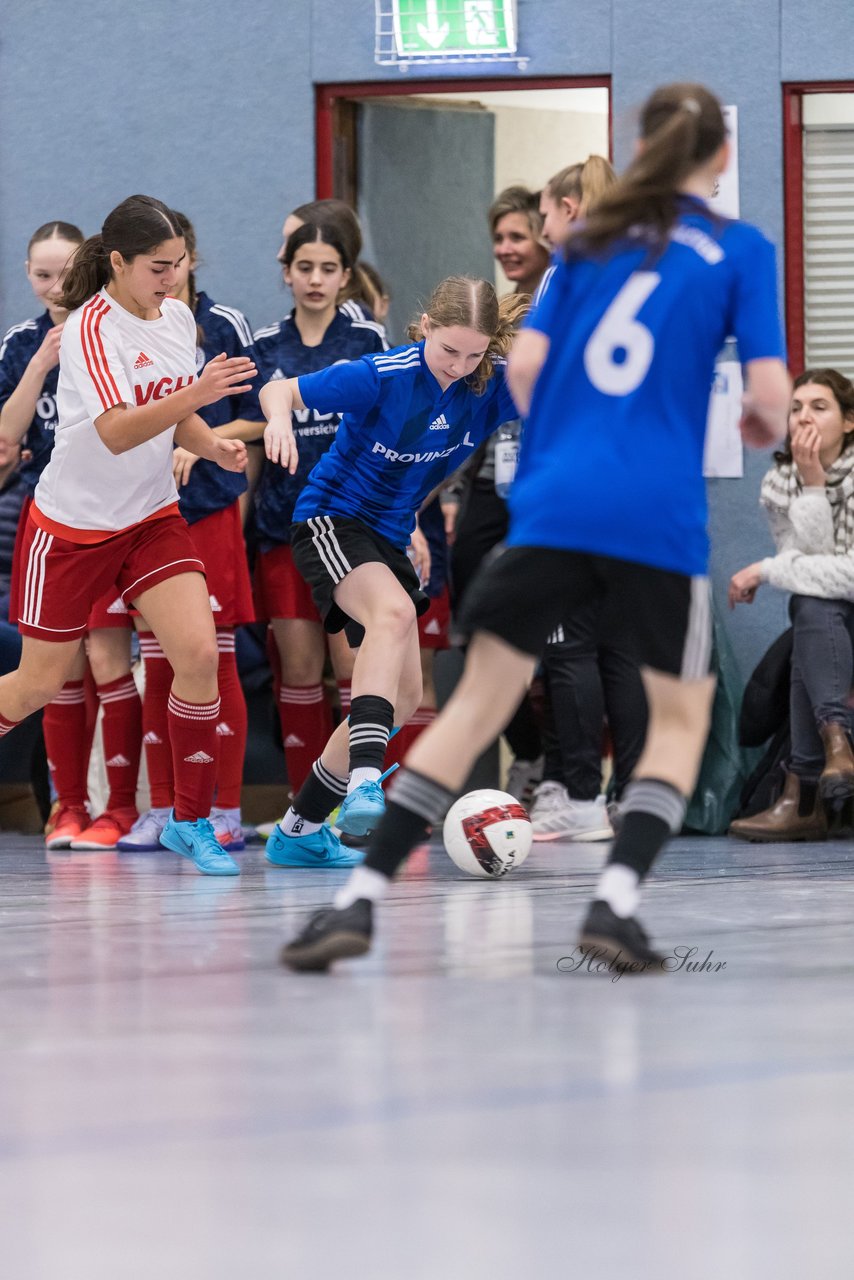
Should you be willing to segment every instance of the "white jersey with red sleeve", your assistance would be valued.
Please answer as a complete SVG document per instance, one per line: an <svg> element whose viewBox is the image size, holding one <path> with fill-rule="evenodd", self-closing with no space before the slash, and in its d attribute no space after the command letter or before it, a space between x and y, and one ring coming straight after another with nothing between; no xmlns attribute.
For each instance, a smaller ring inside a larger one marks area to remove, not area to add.
<svg viewBox="0 0 854 1280"><path fill-rule="evenodd" d="M99 436L93 421L117 405L142 406L189 385L196 377L196 324L190 309L177 299L165 298L159 319L145 321L124 309L103 289L67 318L61 340L57 399L58 421L54 451L33 495L37 509L51 521L78 530L118 531L144 521L178 500L171 467L174 427L123 453L113 455Z"/></svg>

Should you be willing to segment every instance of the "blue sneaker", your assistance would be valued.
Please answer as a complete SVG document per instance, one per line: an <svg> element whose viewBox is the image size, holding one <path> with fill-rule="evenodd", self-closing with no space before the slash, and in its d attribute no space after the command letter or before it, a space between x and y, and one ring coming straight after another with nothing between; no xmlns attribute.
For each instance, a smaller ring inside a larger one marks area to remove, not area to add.
<svg viewBox="0 0 854 1280"><path fill-rule="evenodd" d="M365 856L364 851L344 848L338 837L326 822L317 832L300 836L286 835L278 824L266 843L266 859L277 866L298 867L347 868L361 864Z"/></svg>
<svg viewBox="0 0 854 1280"><path fill-rule="evenodd" d="M231 876L240 874L239 865L222 849L209 819L199 819L194 822L176 820L173 809L160 838L161 845L191 860L203 874L219 876Z"/></svg>
<svg viewBox="0 0 854 1280"><path fill-rule="evenodd" d="M385 811L385 798L381 783L399 766L395 764L379 777L377 781L363 782L345 797L340 806L335 825L340 832L353 836L362 836L368 834L378 823Z"/></svg>

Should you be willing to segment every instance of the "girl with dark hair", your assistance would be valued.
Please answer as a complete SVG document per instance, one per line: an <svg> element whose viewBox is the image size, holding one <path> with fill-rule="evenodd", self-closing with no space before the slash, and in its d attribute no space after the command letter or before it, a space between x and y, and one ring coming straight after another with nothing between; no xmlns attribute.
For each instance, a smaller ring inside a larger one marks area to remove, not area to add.
<svg viewBox="0 0 854 1280"><path fill-rule="evenodd" d="M417 568L406 555L418 512L426 497L514 410L502 373L519 304L511 300L500 305L489 282L456 276L440 283L411 333L413 343L297 378L269 381L259 395L268 420L264 441L269 459L295 475L299 458L292 422L293 409L344 414L334 442L313 469L295 507L291 547L295 566L312 588L314 602L328 632L346 631L351 645L359 647L354 666L350 718L336 729L267 846L267 858L280 865L351 866L362 856L344 848L324 819L340 804L336 826L348 835L365 835L385 808L380 780L392 726L406 724L421 703L422 685L417 617L429 607Z"/></svg>
<svg viewBox="0 0 854 1280"><path fill-rule="evenodd" d="M370 271L365 271L359 260L363 245L362 229L356 213L345 201L335 198L327 198L306 203L297 207L286 217L282 230L282 245L276 258L284 265L288 241L291 234L307 222L320 223L333 227L344 248L349 265L349 273L338 297L338 305L356 320L374 320L380 324L381 335L385 340L385 331L382 325L384 318L375 313L376 290Z"/></svg>
<svg viewBox="0 0 854 1280"><path fill-rule="evenodd" d="M822 839L828 832L823 800L842 801L854 796L854 756L850 743L850 690L854 676L854 385L835 369L806 370L795 380L787 439L762 483L761 501L767 512L778 552L733 574L729 591L730 606L752 602L763 582L791 593L790 614L794 628L790 695L791 753L783 795L769 810L731 823L730 834L755 841Z"/></svg>
<svg viewBox="0 0 854 1280"><path fill-rule="evenodd" d="M56 695L74 666L93 603L114 583L125 606L131 604L144 615L175 672L169 703L169 727L175 774L175 807L160 842L193 860L203 873L237 874L238 866L221 848L208 820L215 782L219 709L216 635L201 562L178 510L172 467L173 438L192 452L238 472L245 464L245 446L218 438L196 414L198 408L247 389L255 367L248 358L218 356L196 375L196 322L186 305L169 296L186 249L177 216L157 199L134 195L113 210L98 235L83 243L66 278L61 302L69 311L61 343L56 445L37 486L22 544L23 582L19 627L24 637L20 667L0 680L0 737Z"/></svg>
<svg viewBox="0 0 854 1280"><path fill-rule="evenodd" d="M276 695L289 781L294 792L301 787L333 729L322 681L327 647L322 622L307 585L294 564L291 546L294 508L313 468L332 446L341 421L340 413L298 408L292 413L292 429L299 453L299 467L294 473L266 460L257 494L255 515L259 546L255 572L257 616L270 621L277 661ZM259 363L268 379L293 379L385 349L376 324L355 318L337 303L350 278L352 248L332 223L307 221L288 237L283 260L284 276L294 298L293 311L280 322L255 334ZM344 715L349 709L353 657L342 633L327 636ZM263 434L264 422L257 427L257 439Z"/></svg>
<svg viewBox="0 0 854 1280"><path fill-rule="evenodd" d="M594 599L616 604L642 667L651 712L647 743L624 802L624 818L581 931L582 944L646 970L661 964L636 916L641 883L670 834L680 829L707 733L714 681L709 672L711 645L703 442L715 358L728 334L736 334L748 382L741 428L745 442L762 447L782 438L789 392L777 312L774 249L754 227L713 217L704 202L728 158L723 112L716 98L700 85L680 84L657 90L643 108L639 156L569 242L542 301L515 342L508 374L519 411L527 418L525 445L510 500L511 525L507 549L484 570L468 595L463 622L473 634L462 680L435 724L421 736L391 786L386 814L374 832L364 866L355 869L331 909L315 914L281 957L292 968L324 969L335 959L369 949L373 908L410 850L438 825L482 748L495 736L530 680L547 637L575 608Z"/></svg>
<svg viewBox="0 0 854 1280"><path fill-rule="evenodd" d="M178 489L180 515L187 521L194 546L205 567L207 589L214 618L219 656L217 678L221 705L217 731L219 749L215 800L210 819L221 845L231 853L244 849L240 804L243 768L247 736L247 709L235 658L235 627L255 620L239 501L247 486L244 471L229 471L178 446L173 452L173 472ZM140 628L140 646L146 673L142 720L152 806L118 842L119 850L156 850L174 799L174 779L168 729L168 701L174 675L161 645L142 621ZM238 310L215 302L195 284L198 255L195 229L186 215L175 211L187 252L177 268L172 295L189 307L196 321L196 369L199 374L209 361L222 353L255 359L251 330L245 316ZM244 418L263 417L249 396L229 395L199 409L199 417L212 429L243 424Z"/></svg>

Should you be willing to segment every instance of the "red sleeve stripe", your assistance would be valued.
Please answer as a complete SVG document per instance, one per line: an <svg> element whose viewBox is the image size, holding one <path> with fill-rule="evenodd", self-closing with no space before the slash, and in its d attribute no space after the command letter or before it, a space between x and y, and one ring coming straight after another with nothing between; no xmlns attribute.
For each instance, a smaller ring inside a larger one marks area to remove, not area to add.
<svg viewBox="0 0 854 1280"><path fill-rule="evenodd" d="M109 367L100 333L100 327L103 319L110 309L104 298L97 294L84 308L81 329L82 348L87 367L105 411L124 403L124 398L120 393Z"/></svg>

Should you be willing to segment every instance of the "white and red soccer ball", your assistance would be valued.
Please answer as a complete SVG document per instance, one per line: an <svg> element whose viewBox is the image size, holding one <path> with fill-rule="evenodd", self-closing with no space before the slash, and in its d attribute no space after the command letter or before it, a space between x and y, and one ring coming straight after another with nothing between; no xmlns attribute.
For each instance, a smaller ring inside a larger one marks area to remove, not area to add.
<svg viewBox="0 0 854 1280"><path fill-rule="evenodd" d="M498 790L482 789L467 793L452 805L444 820L443 835L446 850L459 869L471 875L482 878L501 878L523 863L531 850L532 830L528 813L514 796Z"/></svg>

